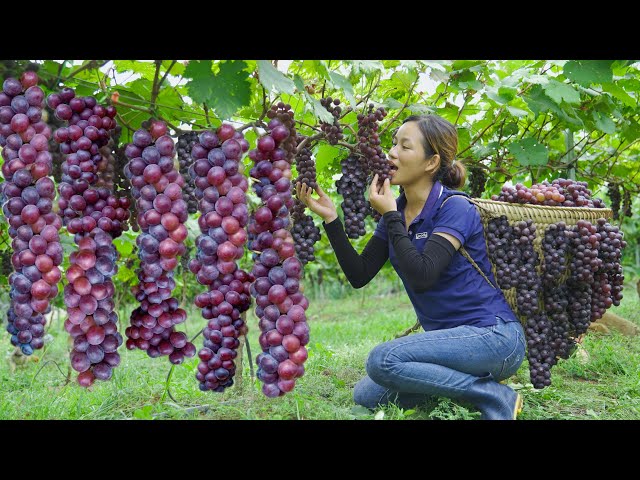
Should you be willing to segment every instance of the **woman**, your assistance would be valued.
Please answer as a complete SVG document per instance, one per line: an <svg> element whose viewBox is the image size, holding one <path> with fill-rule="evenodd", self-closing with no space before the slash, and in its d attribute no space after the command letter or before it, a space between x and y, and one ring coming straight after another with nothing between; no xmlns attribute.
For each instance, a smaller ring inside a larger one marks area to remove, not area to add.
<svg viewBox="0 0 640 480"><path fill-rule="evenodd" d="M320 198L312 198L310 187L297 183L297 197L324 220L323 225L342 269L353 288L366 286L389 258L403 283L424 331L377 345L370 353L366 365L367 375L355 385L353 401L369 408L392 402L404 408L410 408L438 396L447 397L472 404L480 411L482 419L515 419L522 406L522 396L499 381L514 375L525 357L525 339L523 329L496 283L489 262L480 217L474 205L461 196L450 198L465 182L465 167L455 159L458 142L456 127L437 115L409 116L395 134L388 160L392 163L391 182L387 179L380 188L375 175L370 188L369 202L382 216L372 237L360 255L351 246L332 200L318 187L316 191ZM401 185L405 191L395 200L389 184ZM462 253L461 245L482 271L483 276Z"/></svg>

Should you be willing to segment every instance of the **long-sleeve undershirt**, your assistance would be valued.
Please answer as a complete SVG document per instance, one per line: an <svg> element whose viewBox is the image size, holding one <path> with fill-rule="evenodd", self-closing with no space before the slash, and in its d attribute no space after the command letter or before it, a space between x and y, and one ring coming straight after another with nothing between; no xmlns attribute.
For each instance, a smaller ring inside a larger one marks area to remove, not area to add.
<svg viewBox="0 0 640 480"><path fill-rule="evenodd" d="M435 283L451 261L456 252L454 246L446 238L435 234L430 236L426 243L422 253L418 252L407 233L404 221L400 212L396 211L391 211L384 214L384 219L388 234L387 241L373 235L360 255L350 243L339 217L328 224L322 222L339 263L349 282L355 288L360 288L366 285L378 272L389 257L389 243L393 246L398 266L410 288L417 293L425 292Z"/></svg>

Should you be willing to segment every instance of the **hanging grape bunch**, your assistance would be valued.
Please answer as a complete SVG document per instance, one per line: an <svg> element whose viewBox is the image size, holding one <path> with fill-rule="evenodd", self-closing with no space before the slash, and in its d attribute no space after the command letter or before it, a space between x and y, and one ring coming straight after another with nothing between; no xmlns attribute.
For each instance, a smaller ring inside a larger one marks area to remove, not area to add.
<svg viewBox="0 0 640 480"><path fill-rule="evenodd" d="M388 177L390 180L390 170L391 166L386 157L380 145L380 140L378 134L379 121L386 117L387 113L383 107L379 107L374 111L374 105L369 103L368 114L357 114L358 126L358 148L364 157L364 169L367 173L368 179L367 183L369 184L374 176L378 174L378 186L381 186ZM368 204L366 210L377 222L382 216Z"/></svg>
<svg viewBox="0 0 640 480"><path fill-rule="evenodd" d="M623 195L623 211L625 216L630 217L632 216L631 199L631 195L629 190L623 187L624 194Z"/></svg>
<svg viewBox="0 0 640 480"><path fill-rule="evenodd" d="M488 223L486 231L487 247L488 254L492 262L496 267L496 277L499 287L503 289L509 289L518 285L520 272L521 258L520 250L514 242L514 238L513 227L510 226L506 216L503 215L499 217L490 219Z"/></svg>
<svg viewBox="0 0 640 480"><path fill-rule="evenodd" d="M306 206L296 198L291 213L293 224L291 231L295 243L296 255L304 267L306 263L315 261L314 250L315 243L320 240L321 236L319 228L315 226L313 219L310 215L305 214ZM298 178L292 182L292 189L299 182L308 186L313 189L317 188L316 170L311 151L307 143L297 154L295 158L296 168L298 172ZM298 136L298 145L307 137Z"/></svg>
<svg viewBox="0 0 640 480"><path fill-rule="evenodd" d="M610 201L610 207L613 212L613 220L619 220L619 213L621 201L620 188L619 183L609 182L608 187L608 194Z"/></svg>
<svg viewBox="0 0 640 480"><path fill-rule="evenodd" d="M189 174L189 169L193 161L191 154L192 149L194 145L198 140L198 134L195 132L188 132L178 136L177 149L179 168L181 174L185 180L186 184L183 190L183 197L187 203L188 207L188 213L192 214L198 212L198 201L195 195L194 179Z"/></svg>
<svg viewBox="0 0 640 480"><path fill-rule="evenodd" d="M69 283L64 287L64 298L68 316L63 326L75 341L70 355L72 368L79 372L78 383L87 388L97 379L106 381L112 377L112 369L119 365L120 359L117 349L123 342L121 334L117 331L118 319L113 298L115 290L111 277L117 273L116 262L118 255L112 240L121 235L129 215L129 201L126 197L116 198L113 193L111 177L105 175L109 168L113 173L113 159L110 148L111 132L115 127L115 108L98 105L94 97L76 97L74 89L64 88L61 92L48 96L48 105L55 109L55 115L69 125L57 129L53 135L63 153L62 180L59 186L60 197L58 204L69 233L74 234L74 240L78 247L69 257L70 265L65 274Z"/></svg>
<svg viewBox="0 0 640 480"><path fill-rule="evenodd" d="M52 165L53 167L52 176L56 184L59 184L62 180L62 164L64 160L61 152L59 151L58 144L52 136L49 139L49 151L52 156ZM52 132L64 126L65 122L59 119L55 114L55 110L51 108L48 104L45 104L42 114L42 118L47 124Z"/></svg>
<svg viewBox="0 0 640 480"><path fill-rule="evenodd" d="M290 167L296 153L296 135L290 106L280 102L266 114L270 120L266 134L258 139L257 148L249 151L249 156L256 164L251 170L251 176L257 180L252 187L263 202L252 215L249 223L250 247L253 252L254 265L252 273L256 280L251 287L251 293L256 299L255 315L259 318L261 353L257 355L258 377L263 383L262 392L269 397L282 396L294 388L296 379L303 375L307 352L305 346L309 340L309 328L307 324L305 311L308 307L308 301L301 291L299 281L302 274L302 264L295 256L294 240L287 228L289 221L289 212L293 205L290 180L291 172Z"/></svg>
<svg viewBox="0 0 640 480"><path fill-rule="evenodd" d="M480 198L484 192L487 179L486 173L482 167L474 166L470 168L469 187L471 196L476 198Z"/></svg>
<svg viewBox="0 0 640 480"><path fill-rule="evenodd" d="M327 109L334 117L333 124L324 122L320 122L320 127L326 138L328 143L332 145L335 145L344 138L342 128L339 121L340 119L341 107L339 107L340 103L340 99L332 99L331 97L327 97L320 100L321 105Z"/></svg>
<svg viewBox="0 0 640 480"><path fill-rule="evenodd" d="M355 239L366 234L365 225L365 220L367 213L368 203L365 197L365 193L367 186L367 173L362 167L361 161L355 155L351 154L341 160L341 165L342 175L336 182L337 191L343 198L341 205L344 217L345 230L349 238Z"/></svg>
<svg viewBox="0 0 640 480"><path fill-rule="evenodd" d="M127 145L125 154L131 159L124 171L132 185L131 192L137 203L138 222L142 232L136 239L140 264L138 275L139 283L132 291L141 305L131 313L130 326L124 331L128 338L126 344L127 348L145 350L150 357L168 356L171 363L179 364L187 357L194 357L196 348L187 338L185 333L176 331L174 327L186 320L186 312L180 307L177 299L170 295L175 287L173 272L178 263L178 257L185 252L184 242L188 234L184 224L188 217L186 202L182 199L183 178L174 167L174 142L167 134L166 123L159 121L152 121L148 130L141 128L133 134L133 143Z"/></svg>
<svg viewBox="0 0 640 480"><path fill-rule="evenodd" d="M33 350L43 348L44 326L46 322L44 315L50 311L50 303L57 295L61 272L58 266L62 263L63 252L58 233L62 225L60 218L53 211L53 201L55 197L55 183L48 177L52 172L52 157L48 150L51 130L42 119L42 110L44 106L44 92L38 85L38 75L32 71L25 71L19 80L10 76L3 83L3 89L0 93L0 144L4 161L2 171L5 180L0 187L0 202L9 226L8 233L12 240L11 264L14 270L9 276L10 294L10 303L7 313L7 330L11 336L11 344L20 348L24 355L31 355Z"/></svg>
<svg viewBox="0 0 640 480"><path fill-rule="evenodd" d="M200 359L196 375L201 391L212 390L220 393L232 385L236 370L235 360L240 343L239 336L246 335L247 327L241 314L251 307L250 287L253 277L245 271L238 268L236 261L243 257L247 236L245 228L249 218L246 195L248 182L240 170L242 153L248 151L249 145L243 135L228 124L223 124L215 132L205 131L200 134L190 148L194 162L188 169L195 188L195 195L201 215L198 220L201 233L196 239L197 255L188 265L200 284L208 286L208 290L196 296L195 303L208 323L203 331L204 343L198 354Z"/></svg>

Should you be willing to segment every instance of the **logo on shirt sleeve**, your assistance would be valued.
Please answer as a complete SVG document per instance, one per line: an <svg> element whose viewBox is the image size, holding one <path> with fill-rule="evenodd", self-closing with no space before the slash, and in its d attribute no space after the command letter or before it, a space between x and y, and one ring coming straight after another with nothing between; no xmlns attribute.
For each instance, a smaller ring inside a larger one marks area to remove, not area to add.
<svg viewBox="0 0 640 480"><path fill-rule="evenodd" d="M415 239L427 238L429 234L427 233L429 232L420 232L416 234Z"/></svg>

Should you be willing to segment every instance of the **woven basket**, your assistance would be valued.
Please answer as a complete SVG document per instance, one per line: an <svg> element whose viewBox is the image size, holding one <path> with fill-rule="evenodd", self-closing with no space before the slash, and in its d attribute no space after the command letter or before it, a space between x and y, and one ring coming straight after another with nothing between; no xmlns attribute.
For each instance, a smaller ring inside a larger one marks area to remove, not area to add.
<svg viewBox="0 0 640 480"><path fill-rule="evenodd" d="M575 226L579 220L585 220L594 223L600 218L610 219L614 216L612 210L607 208L559 207L518 204L476 198L472 198L473 203L477 206L484 227L486 231L489 220L505 215L510 225L523 220L532 220L536 227L536 236L534 242L534 248L540 259L544 257L542 253L542 242L543 234L551 224L563 222L569 227ZM527 318L518 314L516 303L516 296L515 287L508 289L502 289L506 299L514 312L524 325ZM490 260L495 279L497 279L495 264ZM537 265L537 270L541 275L541 266Z"/></svg>

